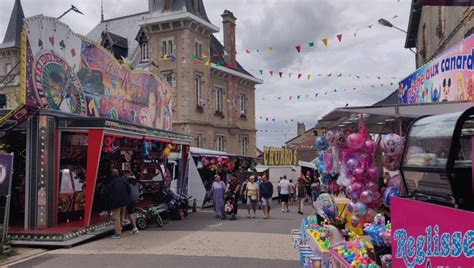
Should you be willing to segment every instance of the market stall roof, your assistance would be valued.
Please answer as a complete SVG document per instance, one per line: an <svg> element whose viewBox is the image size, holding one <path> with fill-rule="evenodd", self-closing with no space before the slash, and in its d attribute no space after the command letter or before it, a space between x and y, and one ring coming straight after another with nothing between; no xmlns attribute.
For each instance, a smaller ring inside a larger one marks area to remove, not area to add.
<svg viewBox="0 0 474 268"><path fill-rule="evenodd" d="M361 114L370 132L375 133L380 133L389 132L390 128L393 130L397 128L398 123L396 119L400 118L403 121L410 121L416 118L427 115L432 115L459 112L463 111L472 106L472 102L466 101L468 102L448 102L432 103L412 105L400 105L396 104L352 107L338 108L320 118L315 126L318 128L329 129L348 126L352 124L359 119L359 115Z"/></svg>
<svg viewBox="0 0 474 268"><path fill-rule="evenodd" d="M191 147L190 150L191 154L195 155L208 156L234 156L236 155L225 153L227 152L213 150L201 148L193 147Z"/></svg>
<svg viewBox="0 0 474 268"><path fill-rule="evenodd" d="M315 169L314 159L312 162L303 161L299 160L301 161L298 161L298 166L314 169Z"/></svg>

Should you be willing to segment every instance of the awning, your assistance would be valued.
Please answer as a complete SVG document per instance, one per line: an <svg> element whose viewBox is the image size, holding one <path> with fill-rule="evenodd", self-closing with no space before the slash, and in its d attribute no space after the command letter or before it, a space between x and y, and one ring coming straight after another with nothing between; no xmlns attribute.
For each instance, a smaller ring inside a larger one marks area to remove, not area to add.
<svg viewBox="0 0 474 268"><path fill-rule="evenodd" d="M304 167L308 168L315 169L315 165L314 162L300 161L302 160L298 161L298 166Z"/></svg>
<svg viewBox="0 0 474 268"><path fill-rule="evenodd" d="M259 173L265 172L265 171L269 169L269 167L267 166L257 166L256 168L256 172Z"/></svg>
<svg viewBox="0 0 474 268"><path fill-rule="evenodd" d="M399 122L399 118L404 125L416 118L427 115L433 115L457 112L461 112L474 105L470 102L442 102L438 103L431 103L415 105L399 105L365 106L338 108L323 116L316 124L316 128L329 129L344 127L351 125L357 121L362 114L364 121L370 132L375 133L381 133L398 132Z"/></svg>
<svg viewBox="0 0 474 268"><path fill-rule="evenodd" d="M230 156L234 156L236 155L225 153L227 152L213 150L201 148L193 147L192 148L191 146L190 151L192 155L207 156L218 156L225 157Z"/></svg>

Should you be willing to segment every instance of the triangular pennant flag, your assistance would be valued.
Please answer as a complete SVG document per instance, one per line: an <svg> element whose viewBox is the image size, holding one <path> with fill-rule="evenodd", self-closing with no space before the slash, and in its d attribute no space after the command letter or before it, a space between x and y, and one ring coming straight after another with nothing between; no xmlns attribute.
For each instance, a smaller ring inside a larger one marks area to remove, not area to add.
<svg viewBox="0 0 474 268"><path fill-rule="evenodd" d="M324 95L327 95L328 93L329 92L325 92Z"/></svg>
<svg viewBox="0 0 474 268"><path fill-rule="evenodd" d="M172 62L176 62L177 58L176 59L176 55L171 55L171 60Z"/></svg>
<svg viewBox="0 0 474 268"><path fill-rule="evenodd" d="M315 93L315 98L317 98L319 94L317 93Z"/></svg>
<svg viewBox="0 0 474 268"><path fill-rule="evenodd" d="M336 36L339 42L343 41L342 40L342 36L344 35L341 34L340 34L336 35Z"/></svg>
<svg viewBox="0 0 474 268"><path fill-rule="evenodd" d="M300 53L301 51L301 47L302 46L298 45L295 47L297 52Z"/></svg>
<svg viewBox="0 0 474 268"><path fill-rule="evenodd" d="M205 66L209 66L210 62L209 64L209 59L207 59L205 63Z"/></svg>
<svg viewBox="0 0 474 268"><path fill-rule="evenodd" d="M221 63L219 62L218 61L215 65L217 66L215 67L221 67Z"/></svg>
<svg viewBox="0 0 474 268"><path fill-rule="evenodd" d="M292 97L293 96L289 96L289 100L291 101Z"/></svg>
<svg viewBox="0 0 474 268"><path fill-rule="evenodd" d="M302 75L300 72L298 75L298 79L300 79Z"/></svg>
<svg viewBox="0 0 474 268"><path fill-rule="evenodd" d="M369 29L372 28L373 25L369 25L368 27Z"/></svg>
<svg viewBox="0 0 474 268"><path fill-rule="evenodd" d="M310 48L314 48L315 45L314 42L311 42L308 44Z"/></svg>
<svg viewBox="0 0 474 268"><path fill-rule="evenodd" d="M357 32L354 32L353 36L354 34L354 38L357 37Z"/></svg>
<svg viewBox="0 0 474 268"><path fill-rule="evenodd" d="M207 57L208 56L202 53L201 56L202 59L206 59Z"/></svg>
<svg viewBox="0 0 474 268"><path fill-rule="evenodd" d="M353 89L354 90L356 90L355 86Z"/></svg>
<svg viewBox="0 0 474 268"><path fill-rule="evenodd" d="M355 76L359 79L360 79L360 76L359 75Z"/></svg>
<svg viewBox="0 0 474 268"><path fill-rule="evenodd" d="M390 85L393 86L393 82L390 82Z"/></svg>
<svg viewBox="0 0 474 268"><path fill-rule="evenodd" d="M300 99L300 95L298 95L297 97L298 101Z"/></svg>
<svg viewBox="0 0 474 268"><path fill-rule="evenodd" d="M417 11L414 7L411 11L413 13L415 13Z"/></svg>
<svg viewBox="0 0 474 268"><path fill-rule="evenodd" d="M283 97L279 97L277 99L279 100Z"/></svg>
<svg viewBox="0 0 474 268"><path fill-rule="evenodd" d="M185 56L181 56L181 59L183 63L186 63L186 57Z"/></svg>
<svg viewBox="0 0 474 268"><path fill-rule="evenodd" d="M306 94L306 98L309 98L309 94Z"/></svg>
<svg viewBox="0 0 474 268"><path fill-rule="evenodd" d="M271 52L273 50L272 46L270 46L267 48L269 49L267 50Z"/></svg>
<svg viewBox="0 0 474 268"><path fill-rule="evenodd" d="M220 54L218 53L212 53L212 56L215 57L220 57Z"/></svg>
<svg viewBox="0 0 474 268"><path fill-rule="evenodd" d="M280 72L279 73L280 78L282 78L282 74L284 73Z"/></svg>
<svg viewBox="0 0 474 268"><path fill-rule="evenodd" d="M289 73L289 79L291 79L292 73Z"/></svg>
<svg viewBox="0 0 474 268"><path fill-rule="evenodd" d="M259 52L261 51L258 49L256 49L257 54Z"/></svg>
<svg viewBox="0 0 474 268"><path fill-rule="evenodd" d="M340 77L342 76L342 73L341 73L336 76Z"/></svg>
<svg viewBox="0 0 474 268"><path fill-rule="evenodd" d="M272 121L275 122L275 119L273 117Z"/></svg>
<svg viewBox="0 0 474 268"><path fill-rule="evenodd" d="M266 118L267 123L269 119L270 118Z"/></svg>
<svg viewBox="0 0 474 268"><path fill-rule="evenodd" d="M259 70L260 74L263 75L263 70Z"/></svg>
<svg viewBox="0 0 474 268"><path fill-rule="evenodd" d="M246 48L246 53L251 53L251 51L247 49Z"/></svg>
<svg viewBox="0 0 474 268"><path fill-rule="evenodd" d="M395 15L391 18L394 19L398 18L398 15Z"/></svg>
<svg viewBox="0 0 474 268"><path fill-rule="evenodd" d="M311 78L311 74L308 74L307 77L308 80L312 79Z"/></svg>
<svg viewBox="0 0 474 268"><path fill-rule="evenodd" d="M232 68L231 69L234 67L233 64L229 63L225 66L228 68Z"/></svg>
<svg viewBox="0 0 474 268"><path fill-rule="evenodd" d="M197 59L196 55L194 54L193 53L191 57L192 61L196 61ZM165 56L166 58L166 55Z"/></svg>
<svg viewBox="0 0 474 268"><path fill-rule="evenodd" d="M270 76L273 76L273 71L271 69L269 72Z"/></svg>
<svg viewBox="0 0 474 268"><path fill-rule="evenodd" d="M334 92L337 92L336 88L335 90L334 88Z"/></svg>
<svg viewBox="0 0 474 268"><path fill-rule="evenodd" d="M332 75L332 73L330 73L326 76L331 77Z"/></svg>
<svg viewBox="0 0 474 268"><path fill-rule="evenodd" d="M324 44L326 47L328 43L328 39L326 38L324 39L322 39L323 44Z"/></svg>
<svg viewBox="0 0 474 268"><path fill-rule="evenodd" d="M260 116L260 120L261 119L264 117Z"/></svg>
<svg viewBox="0 0 474 268"><path fill-rule="evenodd" d="M232 101L229 99L227 99L226 102L229 103Z"/></svg>
<svg viewBox="0 0 474 268"><path fill-rule="evenodd" d="M294 122L294 119L291 119L291 122Z"/></svg>
<svg viewBox="0 0 474 268"><path fill-rule="evenodd" d="M376 77L380 80L381 80L381 77L379 76Z"/></svg>

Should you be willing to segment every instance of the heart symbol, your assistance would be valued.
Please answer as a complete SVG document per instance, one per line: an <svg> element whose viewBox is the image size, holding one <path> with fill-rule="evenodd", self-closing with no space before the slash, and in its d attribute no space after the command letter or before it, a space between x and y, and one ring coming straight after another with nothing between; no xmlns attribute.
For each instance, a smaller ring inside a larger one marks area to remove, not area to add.
<svg viewBox="0 0 474 268"><path fill-rule="evenodd" d="M54 36L52 36L48 38L52 46L54 46Z"/></svg>
<svg viewBox="0 0 474 268"><path fill-rule="evenodd" d="M76 53L74 48L70 50L72 57L75 57Z"/></svg>
<svg viewBox="0 0 474 268"><path fill-rule="evenodd" d="M38 44L38 48L39 46L42 50L43 48L43 43L41 39L39 39Z"/></svg>

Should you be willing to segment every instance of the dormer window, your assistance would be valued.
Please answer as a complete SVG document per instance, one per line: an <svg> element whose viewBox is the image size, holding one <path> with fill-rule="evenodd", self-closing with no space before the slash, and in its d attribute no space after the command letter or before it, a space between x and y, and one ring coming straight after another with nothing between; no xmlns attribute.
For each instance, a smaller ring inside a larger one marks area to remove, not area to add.
<svg viewBox="0 0 474 268"><path fill-rule="evenodd" d="M149 44L148 39L145 33L142 33L140 36L139 40L140 50L140 60L143 62L149 61L150 55Z"/></svg>

